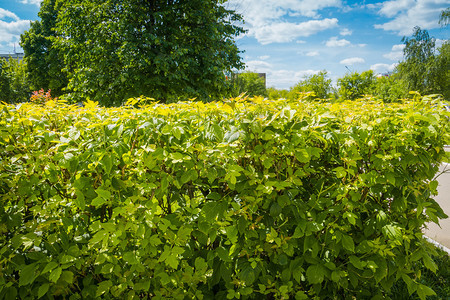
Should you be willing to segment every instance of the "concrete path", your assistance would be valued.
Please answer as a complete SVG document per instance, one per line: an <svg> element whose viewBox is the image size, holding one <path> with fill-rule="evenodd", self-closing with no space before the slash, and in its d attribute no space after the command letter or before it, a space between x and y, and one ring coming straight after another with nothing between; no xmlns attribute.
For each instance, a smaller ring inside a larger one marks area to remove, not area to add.
<svg viewBox="0 0 450 300"><path fill-rule="evenodd" d="M424 229L424 235L430 238L444 246L450 249L450 169L450 164L442 164L440 171L444 173L438 177L438 194L435 199L439 204L444 211L449 217L446 219L440 220L440 228L437 224L433 223L428 224L428 229ZM450 152L450 147L445 150Z"/></svg>

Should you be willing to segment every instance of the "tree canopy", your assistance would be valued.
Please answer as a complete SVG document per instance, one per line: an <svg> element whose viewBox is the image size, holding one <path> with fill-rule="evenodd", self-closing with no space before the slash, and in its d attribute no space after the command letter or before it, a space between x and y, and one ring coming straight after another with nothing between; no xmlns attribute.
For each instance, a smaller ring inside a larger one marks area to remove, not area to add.
<svg viewBox="0 0 450 300"><path fill-rule="evenodd" d="M24 51L25 57L24 59L27 65L26 70L28 79L33 90L45 89L46 90L52 90L52 93L55 97L61 95L68 82L67 77L64 71L64 63L60 52L56 49L54 44L56 36L55 28L57 20L58 12L56 5L57 0L44 0L41 5L38 15L42 20L33 21L29 30L24 32L21 36L21 40L20 44Z"/></svg>
<svg viewBox="0 0 450 300"><path fill-rule="evenodd" d="M187 1L165 0L66 0L57 2L59 14L56 26L59 39L57 46L64 54L64 60L70 75L69 90L76 96L89 97L104 104L118 104L129 97L144 95L164 101L185 97L196 97L204 99L223 96L230 91L231 85L226 83L225 74L243 67L239 52L233 38L244 31L237 23L241 20L241 16L225 8L223 0L193 0Z"/></svg>
<svg viewBox="0 0 450 300"><path fill-rule="evenodd" d="M331 84L332 80L327 77L327 71L322 71L317 74L307 75L298 83L291 89L290 93L292 96L292 98L297 98L299 93L313 92L317 98L324 99L328 98L332 90L332 86Z"/></svg>
<svg viewBox="0 0 450 300"><path fill-rule="evenodd" d="M442 94L447 100L450 95L449 86L450 79L449 70L450 68L449 45L447 40L440 49L436 49L435 39L429 35L428 30L423 30L419 27L415 27L412 38L405 37L401 40L405 43L404 54L404 61L400 62L395 71L399 77L404 83L407 89L417 91L423 94Z"/></svg>
<svg viewBox="0 0 450 300"><path fill-rule="evenodd" d="M243 93L251 97L256 96L267 96L267 92L264 79L260 77L258 73L247 71L239 74L235 74L233 79L234 83L234 95L232 96L237 96Z"/></svg>
<svg viewBox="0 0 450 300"><path fill-rule="evenodd" d="M339 93L342 99L354 100L368 94L372 93L376 79L372 70L371 70L360 73L355 72L347 74L343 77L338 79Z"/></svg>
<svg viewBox="0 0 450 300"><path fill-rule="evenodd" d="M3 59L5 58L0 58L0 102L12 103L23 102L29 99L30 94L29 83L26 74L26 65L24 61L19 61L13 58L9 58L9 60Z"/></svg>

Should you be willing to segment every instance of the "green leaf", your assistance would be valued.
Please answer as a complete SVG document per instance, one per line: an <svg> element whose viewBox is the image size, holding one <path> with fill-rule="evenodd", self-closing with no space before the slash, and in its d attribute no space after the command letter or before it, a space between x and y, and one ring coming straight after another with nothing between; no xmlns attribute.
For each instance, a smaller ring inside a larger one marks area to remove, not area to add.
<svg viewBox="0 0 450 300"><path fill-rule="evenodd" d="M47 264L46 265L43 270L41 274L44 274L52 270L58 266L58 264L56 262L52 261Z"/></svg>
<svg viewBox="0 0 450 300"><path fill-rule="evenodd" d="M255 280L255 273L252 267L248 264L241 270L239 278L240 277L244 282L245 280L246 285L252 285Z"/></svg>
<svg viewBox="0 0 450 300"><path fill-rule="evenodd" d="M103 157L101 161L103 167L106 174L109 175L110 175L113 165L113 160L112 162L111 154L107 153L103 156Z"/></svg>
<svg viewBox="0 0 450 300"><path fill-rule="evenodd" d="M153 246L157 246L163 243L161 241L158 236L159 235L152 235L150 238L150 244Z"/></svg>
<svg viewBox="0 0 450 300"><path fill-rule="evenodd" d="M40 298L44 296L48 291L50 286L50 285L51 284L45 283L41 285L38 290L38 298Z"/></svg>
<svg viewBox="0 0 450 300"><path fill-rule="evenodd" d="M388 238L390 239L399 240L401 239L402 235L400 227L399 227L395 225L385 225L382 229L383 234Z"/></svg>
<svg viewBox="0 0 450 300"><path fill-rule="evenodd" d="M310 157L307 150L305 149L298 149L295 153L295 158L301 163L306 163L310 161Z"/></svg>
<svg viewBox="0 0 450 300"><path fill-rule="evenodd" d="M104 190L104 189L99 188L95 190L95 191L99 197L103 198L103 199L107 200L111 198L111 194L108 190Z"/></svg>
<svg viewBox="0 0 450 300"><path fill-rule="evenodd" d="M74 275L73 272L65 270L66 271L63 271L60 277L60 279L68 283L68 284L72 284L73 283L73 279Z"/></svg>
<svg viewBox="0 0 450 300"><path fill-rule="evenodd" d="M102 205L107 202L107 200L101 197L97 197L93 199L91 203L92 206L97 207Z"/></svg>
<svg viewBox="0 0 450 300"><path fill-rule="evenodd" d="M183 130L178 127L173 127L172 130L173 135L179 140L181 140L181 137L182 133L185 133L181 131Z"/></svg>
<svg viewBox="0 0 450 300"><path fill-rule="evenodd" d="M196 170L195 169L191 169L183 173L183 175L181 177L181 184L184 184L190 181L194 181L198 178L198 174Z"/></svg>
<svg viewBox="0 0 450 300"><path fill-rule="evenodd" d="M351 236L346 235L342 235L341 242L343 247L352 253L356 252L355 251L355 245L353 240Z"/></svg>
<svg viewBox="0 0 450 300"><path fill-rule="evenodd" d="M111 281L109 280L105 281L103 281L98 284L96 292L96 297L99 297L104 294L107 293L112 286L113 285Z"/></svg>
<svg viewBox="0 0 450 300"><path fill-rule="evenodd" d="M350 263L355 267L362 270L367 264L366 262L362 261L357 257L353 255L349 257L349 259Z"/></svg>
<svg viewBox="0 0 450 300"><path fill-rule="evenodd" d="M431 258L428 254L429 253L423 253L422 259L426 268L430 270L434 273L436 273L437 269L438 268L436 264Z"/></svg>
<svg viewBox="0 0 450 300"><path fill-rule="evenodd" d="M326 269L323 265L319 264L315 264L317 265L313 265L309 266L306 272L306 276L310 284L317 284L322 282L327 273Z"/></svg>
<svg viewBox="0 0 450 300"><path fill-rule="evenodd" d="M60 267L58 267L52 271L49 276L49 280L52 282L56 283L60 277L62 272L62 268Z"/></svg>
<svg viewBox="0 0 450 300"><path fill-rule="evenodd" d="M171 256L167 257L165 261L167 265L174 269L177 269L179 262L179 258L175 255L169 255Z"/></svg>
<svg viewBox="0 0 450 300"><path fill-rule="evenodd" d="M199 257L197 257L195 261L195 266L196 272L203 273L207 270L208 266L206 262L203 258Z"/></svg>
<svg viewBox="0 0 450 300"><path fill-rule="evenodd" d="M338 167L332 170L336 172L336 177L338 178L342 178L346 176L347 172L345 168L341 167Z"/></svg>
<svg viewBox="0 0 450 300"><path fill-rule="evenodd" d="M132 265L139 263L138 262L138 261L135 253L130 251L123 254L123 260Z"/></svg>
<svg viewBox="0 0 450 300"><path fill-rule="evenodd" d="M89 242L89 246L92 246L103 240L104 238L108 236L108 232L106 230L102 229L96 233Z"/></svg>
<svg viewBox="0 0 450 300"><path fill-rule="evenodd" d="M411 295L417 290L418 286L419 285L406 274L402 274L401 277L406 284L409 294Z"/></svg>
<svg viewBox="0 0 450 300"><path fill-rule="evenodd" d="M229 256L228 250L221 246L216 249L216 252L218 256L222 261L226 261L227 262L231 261L230 257Z"/></svg>
<svg viewBox="0 0 450 300"><path fill-rule="evenodd" d="M356 215L350 212L345 212L343 216L351 223L349 224L355 225L356 223Z"/></svg>
<svg viewBox="0 0 450 300"><path fill-rule="evenodd" d="M85 208L85 197L83 193L81 191L77 190L75 192L77 196L77 197L74 202L76 206L82 210L86 209Z"/></svg>
<svg viewBox="0 0 450 300"><path fill-rule="evenodd" d="M426 300L427 296L435 296L436 294L434 290L429 287L422 284L419 284L416 291L419 296L421 300Z"/></svg>
<svg viewBox="0 0 450 300"><path fill-rule="evenodd" d="M36 276L37 264L33 263L35 264L28 265L23 268L20 272L19 287L22 286L24 286L30 284L35 280Z"/></svg>
<svg viewBox="0 0 450 300"><path fill-rule="evenodd" d="M380 258L374 262L376 263L378 267L375 272L374 277L377 283L378 283L388 275L387 264L385 259Z"/></svg>
<svg viewBox="0 0 450 300"><path fill-rule="evenodd" d="M295 296L295 300L304 300L309 299L308 295L306 294L304 293L306 292L300 291L296 293Z"/></svg>

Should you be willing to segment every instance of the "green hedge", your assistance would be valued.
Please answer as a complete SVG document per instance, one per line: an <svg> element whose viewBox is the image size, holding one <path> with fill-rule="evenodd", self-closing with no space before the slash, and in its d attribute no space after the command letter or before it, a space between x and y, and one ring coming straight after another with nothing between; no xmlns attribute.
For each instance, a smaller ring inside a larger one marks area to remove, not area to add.
<svg viewBox="0 0 450 300"><path fill-rule="evenodd" d="M335 104L286 100L272 101L231 99L224 103L204 103L189 102L167 105L153 104L140 107L102 108L89 100L81 107L52 101L42 104L0 105L0 299L88 299L92 298L117 299L152 298L247 299L258 298L375 299L388 296L395 281L404 281L410 293L416 292L423 299L434 291L419 282L418 261L434 272L433 250L422 239L421 230L425 223L447 217L431 197L436 193L437 181L433 180L440 163L447 158L442 146L449 141L448 115L439 101L429 97L416 97L415 101L389 105L369 99Z"/></svg>

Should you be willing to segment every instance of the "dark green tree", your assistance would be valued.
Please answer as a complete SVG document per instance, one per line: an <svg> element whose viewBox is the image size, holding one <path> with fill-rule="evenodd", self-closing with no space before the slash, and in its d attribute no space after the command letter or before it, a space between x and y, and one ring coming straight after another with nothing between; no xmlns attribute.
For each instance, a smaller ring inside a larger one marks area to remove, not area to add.
<svg viewBox="0 0 450 300"><path fill-rule="evenodd" d="M359 73L355 72L346 74L344 77L338 79L339 95L340 99L347 100L354 100L363 97L364 95L368 95L372 94L376 83L376 78L372 70L364 71L365 72Z"/></svg>
<svg viewBox="0 0 450 300"><path fill-rule="evenodd" d="M9 104L11 91L10 90L10 84L9 67L8 67L6 59L2 58L0 58L0 101L7 102Z"/></svg>
<svg viewBox="0 0 450 300"><path fill-rule="evenodd" d="M290 90L290 97L296 99L299 95L299 93L313 92L317 98L324 99L328 98L331 92L332 88L331 84L332 80L327 77L327 71L322 71L317 74L306 76Z"/></svg>
<svg viewBox="0 0 450 300"><path fill-rule="evenodd" d="M200 99L215 99L230 92L231 84L226 82L225 73L244 67L240 57L240 53L233 39L244 30L237 25L241 20L241 16L224 7L225 0L193 0L187 1L165 0L58 0L59 16L57 30L59 36L58 49L64 53L64 59L70 75L69 89L74 96L88 97L105 105L118 105L128 98L143 95L166 101L190 97L196 97Z"/></svg>
<svg viewBox="0 0 450 300"><path fill-rule="evenodd" d="M239 74L235 74L233 79L235 86L235 91L233 96L237 96L243 93L251 97L258 96L264 96L264 97L268 95L266 90L264 78L261 77L256 73L248 71Z"/></svg>
<svg viewBox="0 0 450 300"><path fill-rule="evenodd" d="M388 76L384 76L376 78L373 88L372 94L378 98L382 99L385 102L396 102L400 100L408 97L408 92L409 92L406 88L404 83L399 79L397 74L394 73Z"/></svg>
<svg viewBox="0 0 450 300"><path fill-rule="evenodd" d="M66 74L63 70L64 65L61 53L56 48L54 43L56 36L55 27L57 20L58 11L56 5L57 0L44 0L41 5L41 8L38 14L41 20L31 22L30 29L22 34L20 44L24 50L26 65L27 63L27 74L33 90L38 90L43 89L52 91L52 95L57 96L61 95L68 82Z"/></svg>
<svg viewBox="0 0 450 300"><path fill-rule="evenodd" d="M273 87L271 87L267 89L267 95L269 99L277 100L280 99L287 99L289 94L289 91L285 89L282 89L280 90Z"/></svg>
<svg viewBox="0 0 450 300"><path fill-rule="evenodd" d="M0 101L8 103L14 103L23 102L27 101L29 97L31 92L29 83L27 79L26 72L26 65L23 60L19 62L16 59L10 58L7 60L3 58L0 61Z"/></svg>

